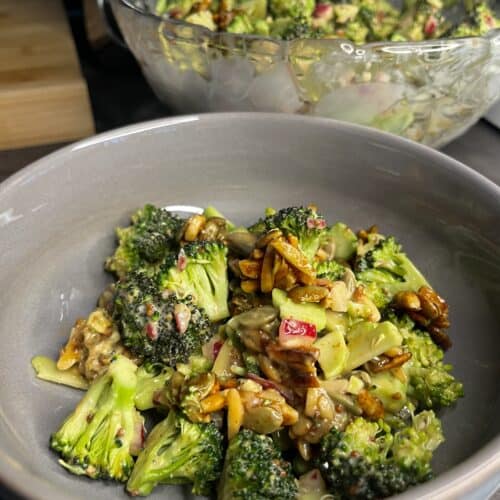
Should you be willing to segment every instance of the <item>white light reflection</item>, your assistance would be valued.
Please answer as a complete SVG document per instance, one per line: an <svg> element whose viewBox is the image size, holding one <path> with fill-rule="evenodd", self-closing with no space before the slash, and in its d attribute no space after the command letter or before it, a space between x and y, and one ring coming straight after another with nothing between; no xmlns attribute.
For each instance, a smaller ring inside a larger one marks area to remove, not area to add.
<svg viewBox="0 0 500 500"><path fill-rule="evenodd" d="M133 125L124 129L118 129L117 131L101 134L89 139L83 141L74 146L71 151L74 152L97 144L101 144L109 141L120 140L125 137L161 128L197 121L199 120L199 116L190 116L186 117L182 117L170 119L162 119L143 124Z"/></svg>
<svg viewBox="0 0 500 500"><path fill-rule="evenodd" d="M171 205L163 207L164 210L171 212L177 212L193 214L201 214L203 213L203 209L199 207L195 206L179 205Z"/></svg>
<svg viewBox="0 0 500 500"><path fill-rule="evenodd" d="M0 214L0 227L6 226L11 223L16 221L24 217L24 214L14 215L14 210L15 209L11 208L1 213Z"/></svg>

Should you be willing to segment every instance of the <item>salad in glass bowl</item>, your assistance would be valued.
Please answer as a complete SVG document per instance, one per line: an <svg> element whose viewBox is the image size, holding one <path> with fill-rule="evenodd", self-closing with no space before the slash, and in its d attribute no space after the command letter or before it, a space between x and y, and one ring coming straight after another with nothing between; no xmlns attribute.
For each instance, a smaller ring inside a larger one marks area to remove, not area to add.
<svg viewBox="0 0 500 500"><path fill-rule="evenodd" d="M215 111L268 111L305 114L328 117L378 128L436 147L444 145L473 125L500 96L500 31L498 27L498 1L488 6L485 1L443 2L439 0L406 0L403 7L381 0L357 0L350 2L317 2L303 0L183 1L109 0L124 37L156 94L172 111L181 113Z"/></svg>

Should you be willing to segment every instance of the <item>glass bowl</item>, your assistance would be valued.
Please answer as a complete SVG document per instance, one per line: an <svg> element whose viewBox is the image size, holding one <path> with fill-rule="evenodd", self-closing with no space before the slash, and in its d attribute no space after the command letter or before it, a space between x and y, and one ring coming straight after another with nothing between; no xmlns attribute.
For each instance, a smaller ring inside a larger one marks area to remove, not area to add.
<svg viewBox="0 0 500 500"><path fill-rule="evenodd" d="M435 147L442 146L461 134L476 122L500 96L500 29L492 30L486 36L409 42L381 42L359 45L340 39L301 39L286 41L258 36L213 32L203 27L176 20L156 16L147 0L111 0L112 9L126 42L138 61L146 78L157 95L172 111L179 113L219 111L266 111L296 113L327 117L375 127Z"/></svg>

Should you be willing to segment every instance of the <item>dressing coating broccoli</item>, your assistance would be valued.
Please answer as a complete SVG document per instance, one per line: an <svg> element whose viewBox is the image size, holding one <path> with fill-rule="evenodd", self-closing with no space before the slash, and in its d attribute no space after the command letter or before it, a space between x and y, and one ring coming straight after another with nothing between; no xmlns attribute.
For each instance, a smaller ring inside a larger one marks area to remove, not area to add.
<svg viewBox="0 0 500 500"><path fill-rule="evenodd" d="M162 364L173 367L178 363L186 363L192 355L201 354L201 347L213 334L211 325L205 313L192 303L190 296L179 298L173 293L160 292L155 278L150 277L141 272L135 272L117 284L114 308L114 318L120 328L123 343L132 353L146 361Z"/></svg>
<svg viewBox="0 0 500 500"><path fill-rule="evenodd" d="M279 500L292 500L296 498L298 488L289 463L282 459L280 452L271 438L244 428L230 442L226 454L223 471L218 490L218 500L256 500L260 499Z"/></svg>
<svg viewBox="0 0 500 500"><path fill-rule="evenodd" d="M359 417L349 424L343 432L333 429L321 440L317 465L331 492L342 499L372 499L383 498L403 491L411 486L427 480L433 475L430 465L432 453L443 440L440 422L431 411L425 411L414 417L411 426L392 434L387 424L371 422Z"/></svg>
<svg viewBox="0 0 500 500"><path fill-rule="evenodd" d="M129 227L115 229L119 244L114 254L105 261L105 269L114 273L118 278L122 278L132 271L139 269L148 270L153 272L166 256L177 248L177 236L182 226L183 221L178 217L167 211L148 204L131 216L132 223Z"/></svg>
<svg viewBox="0 0 500 500"><path fill-rule="evenodd" d="M196 495L207 495L211 492L215 482L219 476L222 467L223 453L223 436L213 424L192 423L171 409L167 418L155 426L147 438L144 448L139 455L127 484L127 490L130 494L143 496L147 495L159 484L192 484L192 492Z"/></svg>
<svg viewBox="0 0 500 500"><path fill-rule="evenodd" d="M135 405L138 410L147 410L155 407L155 397L159 391L162 391L171 378L173 373L173 369L162 364L145 362L137 371L137 387L135 397Z"/></svg>
<svg viewBox="0 0 500 500"><path fill-rule="evenodd" d="M355 265L355 274L358 281L364 285L367 293L379 309L388 305L396 293L403 291L417 291L423 286L429 286L425 278L402 250L401 245L392 237L385 238L377 234L373 244L368 243L366 247L359 250Z"/></svg>
<svg viewBox="0 0 500 500"><path fill-rule="evenodd" d="M179 297L191 296L195 304L204 310L211 321L218 321L229 316L228 299L229 287L227 273L227 248L224 244L214 241L195 241L184 246L181 251L176 262L169 262L162 273L160 279L162 288L175 291Z"/></svg>
<svg viewBox="0 0 500 500"><path fill-rule="evenodd" d="M74 411L64 422L58 431L51 436L50 447L61 456L59 463L73 474L87 476L93 479L112 479L120 481L126 481L133 467L134 443L142 443L143 419L134 406L134 398L136 391L137 379L136 374L137 366L126 357L119 355L112 362L107 372L93 382L89 389Z"/></svg>
<svg viewBox="0 0 500 500"><path fill-rule="evenodd" d="M300 207L288 207L280 210L265 217L249 228L250 232L261 234L269 231L273 229L280 229L286 236L290 235L296 237L300 248L312 263L314 257L320 246L322 237L326 224L325 219L312 208Z"/></svg>
<svg viewBox="0 0 500 500"><path fill-rule="evenodd" d="M317 278L324 278L328 279L332 281L341 280L346 272L346 267L334 260L327 260L322 262L315 265L316 274Z"/></svg>

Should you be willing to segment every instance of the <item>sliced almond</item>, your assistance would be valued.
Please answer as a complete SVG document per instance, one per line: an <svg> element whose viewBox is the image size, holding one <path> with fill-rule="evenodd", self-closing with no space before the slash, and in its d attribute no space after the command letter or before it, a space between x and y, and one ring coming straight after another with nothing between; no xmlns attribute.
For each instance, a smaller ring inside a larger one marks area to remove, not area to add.
<svg viewBox="0 0 500 500"><path fill-rule="evenodd" d="M239 392L235 389L229 389L227 393L227 403L228 409L227 418L228 438L229 440L236 435L239 431L243 422L244 416L244 407L240 397Z"/></svg>

